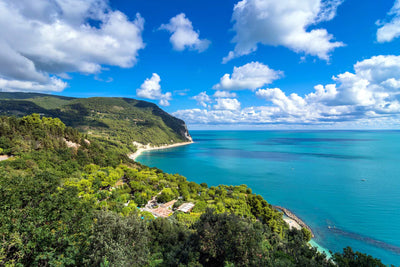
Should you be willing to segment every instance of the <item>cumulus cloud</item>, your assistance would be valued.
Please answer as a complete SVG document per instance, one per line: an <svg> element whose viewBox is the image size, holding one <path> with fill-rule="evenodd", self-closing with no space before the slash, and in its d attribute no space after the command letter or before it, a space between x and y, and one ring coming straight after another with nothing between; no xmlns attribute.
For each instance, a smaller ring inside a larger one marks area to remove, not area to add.
<svg viewBox="0 0 400 267"><path fill-rule="evenodd" d="M360 124L372 126L371 124L379 125L383 128L385 123L391 124L400 122L400 56L389 55L385 56L381 55L358 62L354 66L354 72L346 72L333 77L333 83L325 85L316 85L313 91L303 96L293 93L289 95L279 88L258 89L255 93L256 96L265 100L267 105L257 107L231 108L208 110L204 109L180 110L174 113L175 116L183 118L190 124L276 124L319 125L346 125L350 127Z"/></svg>
<svg viewBox="0 0 400 267"><path fill-rule="evenodd" d="M163 94L161 88L161 84L160 86L161 79L159 75L155 73L153 73L151 78L147 78L143 83L140 88L136 89L136 94L138 97L155 100L159 100L159 104L162 106L169 106L170 104L169 102L171 99L172 94L169 92Z"/></svg>
<svg viewBox="0 0 400 267"><path fill-rule="evenodd" d="M64 90L68 85L68 84L60 79L54 77L50 77L45 83L43 83L32 81L9 80L4 79L0 78L0 88L6 91L15 92L21 91L24 92L34 91L45 92L60 92Z"/></svg>
<svg viewBox="0 0 400 267"><path fill-rule="evenodd" d="M234 58L252 53L257 50L258 44L286 47L297 53L303 53L307 55L315 56L323 60L329 60L330 54L334 49L345 45L341 42L333 41L334 37L323 28L306 31L311 26L323 21L329 21L335 17L337 8L344 0L304 0L300 1L286 0L272 0L268 1L252 0L242 0L235 5L232 17L234 24L233 29L236 34L232 41L236 44L234 51L231 51L223 60L224 63Z"/></svg>
<svg viewBox="0 0 400 267"><path fill-rule="evenodd" d="M206 108L208 105L208 104L212 102L212 100L209 95L207 95L206 91L205 91L191 98L197 101L197 104L202 106Z"/></svg>
<svg viewBox="0 0 400 267"><path fill-rule="evenodd" d="M283 76L283 71L276 71L261 63L257 62L252 62L239 67L234 67L232 75L226 74L220 79L220 83L213 86L213 89L222 90L240 90L247 89L254 90L262 87L267 84L269 84Z"/></svg>
<svg viewBox="0 0 400 267"><path fill-rule="evenodd" d="M237 99L225 98L220 98L216 99L217 104L213 106L214 109L219 110L240 110L241 104Z"/></svg>
<svg viewBox="0 0 400 267"><path fill-rule="evenodd" d="M218 91L213 94L215 95L209 96L205 90L197 95L191 98L197 101L197 104L205 108L217 110L239 110L241 105L239 101L235 98L237 96L236 93L232 93L224 91ZM212 105L210 104L215 103L217 104Z"/></svg>
<svg viewBox="0 0 400 267"><path fill-rule="evenodd" d="M169 24L162 24L159 29L168 31L172 34L170 38L170 41L174 49L178 51L182 51L186 49L195 50L202 52L206 50L209 46L211 42L206 39L200 39L199 36L200 35L199 31L195 31L193 28L192 22L188 19L184 13L182 13L170 19Z"/></svg>
<svg viewBox="0 0 400 267"><path fill-rule="evenodd" d="M194 124L232 124L237 123L240 119L241 115L237 111L225 110L218 110L196 109L188 109L186 110L179 110L173 113L172 115L179 118L185 118L185 122L188 122Z"/></svg>
<svg viewBox="0 0 400 267"><path fill-rule="evenodd" d="M389 10L388 16L392 18L391 19L390 21L386 22L377 21L377 25L381 27L377 30L377 41L381 43L387 42L391 42L394 39L400 36L400 0L396 0L394 5L390 11Z"/></svg>
<svg viewBox="0 0 400 267"><path fill-rule="evenodd" d="M42 0L31 1L27 0L14 1L10 0L0 0L0 77L3 90L49 91L61 91L68 85L55 76L68 77L67 72L78 72L86 74L97 74L103 69L103 65L116 66L126 68L131 67L136 63L138 51L144 47L141 34L143 30L144 22L143 18L138 14L134 20L130 21L124 13L111 10L106 0L56 0L52 1Z"/></svg>

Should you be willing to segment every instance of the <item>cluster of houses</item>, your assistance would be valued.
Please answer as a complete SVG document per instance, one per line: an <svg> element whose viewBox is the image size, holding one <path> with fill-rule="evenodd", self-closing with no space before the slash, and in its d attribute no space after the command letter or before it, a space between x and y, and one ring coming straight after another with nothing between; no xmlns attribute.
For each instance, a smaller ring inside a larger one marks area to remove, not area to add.
<svg viewBox="0 0 400 267"><path fill-rule="evenodd" d="M141 211L147 211L153 214L153 216L157 217L161 217L165 218L169 216L174 213L173 207L174 205L178 200L173 200L166 203L161 204L157 202L156 196L153 196L147 203L144 208L140 208ZM184 203L179 206L175 211L180 211L186 213L187 213L191 212L195 205L194 203L188 202L189 203ZM119 180L118 180L114 186L109 188L110 191L116 188L123 186L126 182L121 179ZM125 203L125 207L129 205L129 200L128 203ZM183 197L179 197L180 200Z"/></svg>
<svg viewBox="0 0 400 267"><path fill-rule="evenodd" d="M157 197L153 197L145 206L145 207L140 209L143 211L147 211L151 213L156 217L167 217L174 213L173 208L173 207L177 200L173 200L166 203L160 204L157 203L156 198ZM176 211L180 211L186 213L190 212L196 204L190 203L184 203L177 208Z"/></svg>

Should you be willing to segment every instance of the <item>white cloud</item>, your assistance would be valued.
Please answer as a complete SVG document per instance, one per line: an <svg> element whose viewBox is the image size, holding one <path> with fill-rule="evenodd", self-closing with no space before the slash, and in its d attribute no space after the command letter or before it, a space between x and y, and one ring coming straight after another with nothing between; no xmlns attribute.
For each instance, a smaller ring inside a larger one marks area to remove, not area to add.
<svg viewBox="0 0 400 267"><path fill-rule="evenodd" d="M284 46L296 52L317 57L324 60L329 60L330 54L335 48L345 45L341 42L337 42L333 41L334 37L328 33L326 29L314 29L307 31L308 28L322 21L328 21L335 17L337 8L344 0L304 0L300 1L286 0L271 0L267 1L253 0L242 0L237 3L234 8L232 19L234 23L233 29L236 34L232 41L236 44L234 51L232 51L223 60L224 63L234 58L249 54L257 50L258 44L277 46Z"/></svg>
<svg viewBox="0 0 400 267"><path fill-rule="evenodd" d="M375 56L365 60L356 63L354 67L357 74L360 78L366 79L374 83L380 83L387 80L391 78L395 78L399 77L400 71L399 69L400 65L400 56L388 55L384 56L383 54L379 56Z"/></svg>
<svg viewBox="0 0 400 267"><path fill-rule="evenodd" d="M192 23L186 16L183 12L174 17L169 20L171 21L167 24L162 24L159 29L166 30L171 33L170 41L173 46L174 50L182 51L186 49L197 50L198 52L202 52L206 50L209 46L211 42L206 39L199 39L199 31L194 31Z"/></svg>
<svg viewBox="0 0 400 267"><path fill-rule="evenodd" d="M220 98L233 98L237 97L237 94L233 92L223 91L216 91L213 96L213 97Z"/></svg>
<svg viewBox="0 0 400 267"><path fill-rule="evenodd" d="M193 123L206 124L233 124L238 122L240 118L240 112L229 110L217 110L195 109L190 109L186 110L179 110L171 115L181 118L185 118L185 122Z"/></svg>
<svg viewBox="0 0 400 267"><path fill-rule="evenodd" d="M64 90L68 85L68 84L59 79L54 77L50 77L46 83L42 83L31 81L12 80L8 80L0 78L0 88L4 88L7 91L15 92L18 91L23 91L27 92L31 91L48 92L60 92Z"/></svg>
<svg viewBox="0 0 400 267"><path fill-rule="evenodd" d="M392 17L392 18L389 22L385 22L377 21L377 26L381 26L377 31L377 41L381 43L386 42L390 42L394 39L400 36L400 0L396 0L391 10L389 11L388 16Z"/></svg>
<svg viewBox="0 0 400 267"><path fill-rule="evenodd" d="M265 99L268 101L270 101L285 112L290 113L297 113L301 111L302 109L306 104L306 103L303 98L299 97L296 93L291 94L288 98L279 88L274 88L272 89L259 89L256 93L256 95Z"/></svg>
<svg viewBox="0 0 400 267"><path fill-rule="evenodd" d="M359 127L399 127L394 123L400 123L400 56L389 55L385 56L380 55L358 62L354 66L354 73L346 72L333 77L334 83L325 85L316 85L313 91L303 96L293 93L288 95L279 88L258 89L255 95L267 101L265 106L238 108L225 108L221 110L203 110L199 109L187 110L179 110L173 114L184 119L190 124L275 124L285 125L289 124L302 125L332 125L350 128Z"/></svg>
<svg viewBox="0 0 400 267"><path fill-rule="evenodd" d="M205 91L191 98L197 101L197 104L202 106L206 108L208 105L208 104L212 102L212 99L207 95L206 91Z"/></svg>
<svg viewBox="0 0 400 267"><path fill-rule="evenodd" d="M197 95L191 98L197 101L197 104L205 108L213 108L219 110L236 110L240 109L240 102L236 99L233 98L237 96L236 93L232 93L225 91L216 91L212 97L209 96L205 90ZM214 103L212 102L216 102L216 104L212 106L211 103Z"/></svg>
<svg viewBox="0 0 400 267"><path fill-rule="evenodd" d="M382 83L382 85L383 85L388 88L396 89L400 89L400 80L392 78L389 79Z"/></svg>
<svg viewBox="0 0 400 267"><path fill-rule="evenodd" d="M162 106L169 106L170 104L168 100L171 100L170 95L167 95L170 93L166 93L162 99L160 99L159 104Z"/></svg>
<svg viewBox="0 0 400 267"><path fill-rule="evenodd" d="M216 99L217 104L213 106L214 109L219 110L240 110L241 104L237 99L223 98L220 98Z"/></svg>
<svg viewBox="0 0 400 267"><path fill-rule="evenodd" d="M263 86L271 83L275 80L283 76L283 71L276 71L261 63L257 62L252 62L247 64L240 67L234 67L232 75L226 74L220 79L220 83L213 86L213 89L224 90L240 90L247 89L254 90Z"/></svg>
<svg viewBox="0 0 400 267"><path fill-rule="evenodd" d="M111 10L106 0L56 0L52 1L42 0L29 1L25 0L16 1L8 0L0 0L0 78L9 82L2 82L3 86L8 86L18 81L24 82L27 91L59 91L62 86L54 86L54 80L51 76L67 77L67 72L79 72L87 74L95 74L100 72L104 65L116 66L125 68L131 67L136 63L138 51L144 47L141 34L143 30L144 20L138 13L134 21L131 21L122 12ZM16 90L16 88L3 87L2 90ZM90 25L88 20L95 22L96 26Z"/></svg>
<svg viewBox="0 0 400 267"><path fill-rule="evenodd" d="M161 79L159 75L155 73L153 73L151 78L147 78L143 83L140 88L136 89L136 94L138 97L155 100L160 100L159 104L163 106L169 106L169 100L171 100L172 93L168 92L164 94L162 93L160 84L161 80Z"/></svg>

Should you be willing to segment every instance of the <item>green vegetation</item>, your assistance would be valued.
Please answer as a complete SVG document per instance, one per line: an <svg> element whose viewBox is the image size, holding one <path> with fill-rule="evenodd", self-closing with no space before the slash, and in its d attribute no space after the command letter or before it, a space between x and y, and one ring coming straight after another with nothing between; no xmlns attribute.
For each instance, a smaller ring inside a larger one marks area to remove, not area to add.
<svg viewBox="0 0 400 267"><path fill-rule="evenodd" d="M0 162L0 242L0 266L11 266L333 266L380 266L380 261L366 255L346 249L343 254L334 254L334 263L308 245L310 234L306 231L290 230L283 220L282 215L260 196L255 194L246 186L228 186L222 185L214 187L187 181L184 176L167 174L155 168L148 168L130 160L117 144L110 143L105 147L102 140L67 126L59 119L48 118L33 114L22 118L10 117L0 117L0 148L3 154L12 155L10 159ZM190 213L176 211L167 218L156 218L149 212L142 209L153 196L161 203L175 199L179 199L174 208L185 202L191 202L196 205Z"/></svg>
<svg viewBox="0 0 400 267"><path fill-rule="evenodd" d="M366 266L383 267L387 266L381 262L381 260L374 258L372 256L359 252L354 252L351 247L347 247L343 249L343 253L335 253L333 256L334 261L338 264L338 266L349 267Z"/></svg>
<svg viewBox="0 0 400 267"><path fill-rule="evenodd" d="M181 120L171 116L154 104L148 102L125 98L102 98L98 97L81 99L64 97L52 95L29 93L6 93L0 92L0 114L7 115L24 116L35 113L50 117L55 117L59 118L68 126L70 126L97 139L105 147L117 147L120 151L126 154L136 150L132 143L134 141L144 144L162 145L188 141L185 123Z"/></svg>

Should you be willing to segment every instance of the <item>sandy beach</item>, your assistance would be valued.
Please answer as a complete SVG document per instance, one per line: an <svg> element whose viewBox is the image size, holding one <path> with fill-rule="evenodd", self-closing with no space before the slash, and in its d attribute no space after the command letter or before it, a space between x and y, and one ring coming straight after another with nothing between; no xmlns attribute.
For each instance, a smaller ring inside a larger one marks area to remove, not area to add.
<svg viewBox="0 0 400 267"><path fill-rule="evenodd" d="M137 160L136 159L142 152L155 150L159 150L171 148L181 146L188 145L193 143L193 141L191 141L187 142L175 143L174 144L158 146L151 146L150 144L146 145L136 142L134 142L134 145L138 148L136 152L132 154L129 155L129 158L133 160Z"/></svg>
<svg viewBox="0 0 400 267"><path fill-rule="evenodd" d="M314 235L312 229L299 218L297 216L287 209L280 206L272 206L275 208L283 212L285 216L284 215L284 220L289 226L291 230L293 227L299 230L301 230L301 228L305 228L309 230L311 233L312 237L314 237Z"/></svg>
<svg viewBox="0 0 400 267"><path fill-rule="evenodd" d="M290 229L294 228L298 230L301 230L302 228L297 222L292 219L288 217L284 217L283 220L288 224Z"/></svg>
<svg viewBox="0 0 400 267"><path fill-rule="evenodd" d="M296 228L294 229L300 230L304 227L305 227L311 231L313 239L314 235L310 227L303 222L297 217L292 213L286 209L281 207L279 207L280 210L284 209L284 213L283 220L288 224L290 229ZM310 246L317 248L317 250L321 253L325 253L328 259L329 259L333 256L332 255L329 250L321 246L312 239L308 242ZM286 215L288 214L285 213L289 213L289 215L293 216L293 218Z"/></svg>

